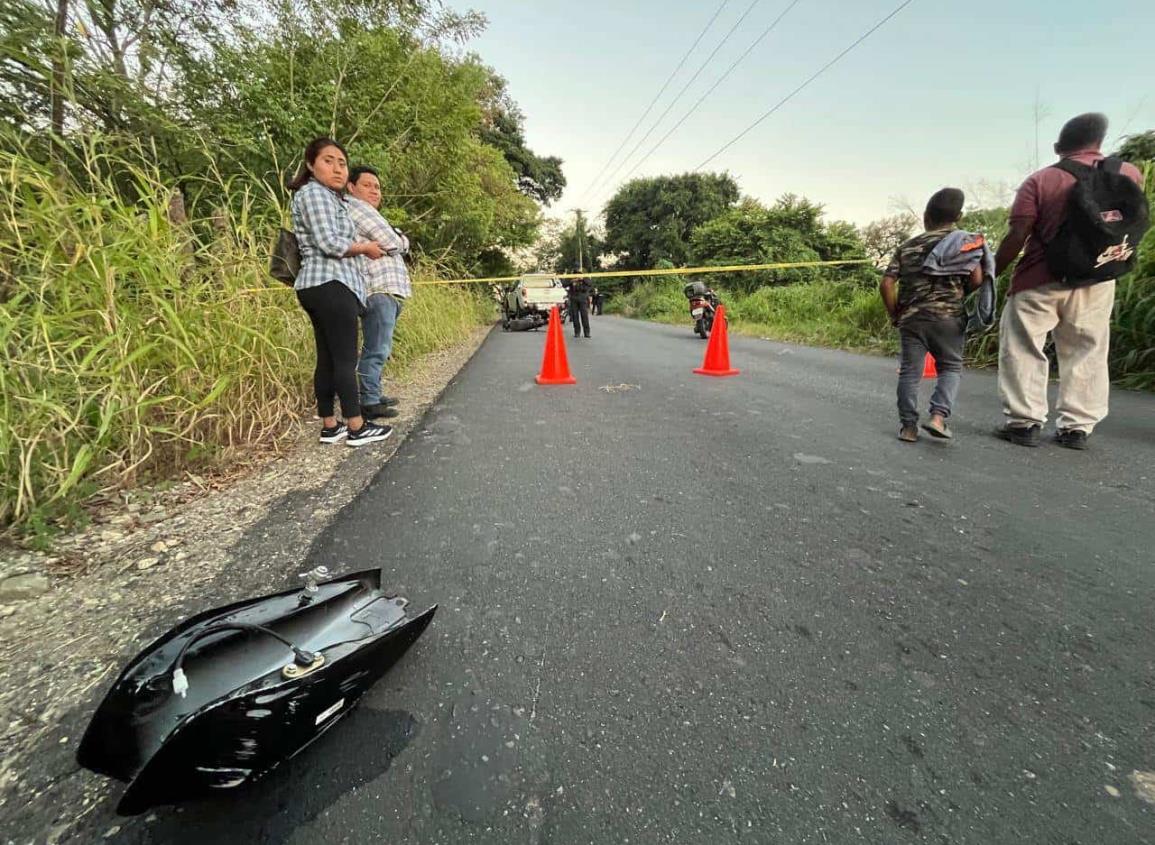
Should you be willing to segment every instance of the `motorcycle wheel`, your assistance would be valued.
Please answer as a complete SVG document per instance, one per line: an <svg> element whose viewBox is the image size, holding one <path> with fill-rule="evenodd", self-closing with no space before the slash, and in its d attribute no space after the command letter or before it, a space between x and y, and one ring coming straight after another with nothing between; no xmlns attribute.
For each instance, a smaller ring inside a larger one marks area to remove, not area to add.
<svg viewBox="0 0 1155 845"><path fill-rule="evenodd" d="M695 332L699 335L701 339L708 339L708 331L703 320L697 320L695 327Z"/></svg>

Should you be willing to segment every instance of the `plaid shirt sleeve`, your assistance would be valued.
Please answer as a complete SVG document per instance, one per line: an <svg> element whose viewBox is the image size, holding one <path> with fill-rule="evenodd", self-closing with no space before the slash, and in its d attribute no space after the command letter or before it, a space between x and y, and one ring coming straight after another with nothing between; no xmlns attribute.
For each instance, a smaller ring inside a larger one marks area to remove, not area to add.
<svg viewBox="0 0 1155 845"><path fill-rule="evenodd" d="M409 239L396 231L377 210L370 205L354 198L349 198L350 216L360 236L375 241L385 249L392 251L379 259L366 261L364 267L369 294L384 293L404 299L412 296L412 288L403 256L409 249Z"/></svg>
<svg viewBox="0 0 1155 845"><path fill-rule="evenodd" d="M369 204L354 198L349 198L349 212L359 234L366 238L377 242L383 249L403 254L408 252L409 244L408 239L398 233L385 219L380 213Z"/></svg>
<svg viewBox="0 0 1155 845"><path fill-rule="evenodd" d="M332 258L344 258L354 241L343 232L334 208L335 204L327 199L321 191L302 191L300 195L299 211L302 222L311 234L313 241L321 252Z"/></svg>

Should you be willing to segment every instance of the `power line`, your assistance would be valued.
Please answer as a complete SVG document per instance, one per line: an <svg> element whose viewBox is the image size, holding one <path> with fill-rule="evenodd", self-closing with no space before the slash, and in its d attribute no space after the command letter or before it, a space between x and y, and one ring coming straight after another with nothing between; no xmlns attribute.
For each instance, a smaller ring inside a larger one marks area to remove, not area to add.
<svg viewBox="0 0 1155 845"><path fill-rule="evenodd" d="M621 180L624 181L640 168L665 142L679 128L686 122L702 103L757 46L775 29L777 25L801 0L793 0L750 45L742 55L738 57L714 83L708 90L704 92L685 114L670 129L633 167Z"/></svg>
<svg viewBox="0 0 1155 845"><path fill-rule="evenodd" d="M753 0L742 15L698 68L694 74L667 106L663 112L646 133L620 162L608 178L611 182L624 165L653 133L689 88L697 79L754 8L761 0Z"/></svg>
<svg viewBox="0 0 1155 845"><path fill-rule="evenodd" d="M708 31L728 4L730 0L722 0L722 2L688 49L649 104L617 148L605 162L600 170L580 197L584 199L586 194L596 185L617 156L634 135L637 130L652 110Z"/></svg>
<svg viewBox="0 0 1155 845"><path fill-rule="evenodd" d="M864 33L805 81L752 123L745 129L697 166L695 172L699 171L724 152L744 137L810 84L894 17L914 0L905 0L885 17Z"/></svg>

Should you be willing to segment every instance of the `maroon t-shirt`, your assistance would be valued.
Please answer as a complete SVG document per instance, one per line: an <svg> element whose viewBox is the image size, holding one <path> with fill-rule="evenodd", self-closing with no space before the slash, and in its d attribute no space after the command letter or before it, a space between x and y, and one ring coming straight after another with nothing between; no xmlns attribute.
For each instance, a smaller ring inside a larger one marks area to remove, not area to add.
<svg viewBox="0 0 1155 845"><path fill-rule="evenodd" d="M1031 174L1018 190L1010 215L1011 223L1021 222L1031 226L1031 234L1013 276L1011 290L1012 294L1057 281L1048 270L1045 259L1045 245L1054 238L1065 219L1068 197L1077 180L1071 174L1054 167L1048 167ZM1084 151L1061 157L1091 166L1105 157L1098 151ZM1142 187L1143 183L1142 173L1132 164L1123 162L1122 172Z"/></svg>

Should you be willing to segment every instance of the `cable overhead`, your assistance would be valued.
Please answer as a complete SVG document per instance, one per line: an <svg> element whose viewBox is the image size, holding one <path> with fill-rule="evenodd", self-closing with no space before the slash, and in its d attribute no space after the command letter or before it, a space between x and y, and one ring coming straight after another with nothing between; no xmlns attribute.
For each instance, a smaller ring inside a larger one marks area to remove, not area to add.
<svg viewBox="0 0 1155 845"><path fill-rule="evenodd" d="M583 200L591 189L596 185L617 156L634 135L641 124L649 115L659 100L711 27L728 4L730 0L723 0L719 6L675 67L644 111L619 145L603 165L601 169L587 187L581 196Z"/></svg>
<svg viewBox="0 0 1155 845"><path fill-rule="evenodd" d="M690 108L644 156L622 177L622 181L626 180L635 172L671 137L674 132L684 124L704 101L755 48L775 29L777 25L801 0L793 0L788 5L763 31L755 40L698 99Z"/></svg>
<svg viewBox="0 0 1155 845"><path fill-rule="evenodd" d="M750 4L723 38L697 69L694 74L667 106L663 112L646 133L620 162L608 178L611 182L614 177L641 146L647 140L689 88L697 79L754 8L761 0L753 0Z"/></svg>
<svg viewBox="0 0 1155 845"><path fill-rule="evenodd" d="M742 131L696 167L694 172L698 172L754 129L859 45L913 2L913 0L906 0L902 3L833 58L800 85L784 97L770 109L764 113Z"/></svg>

